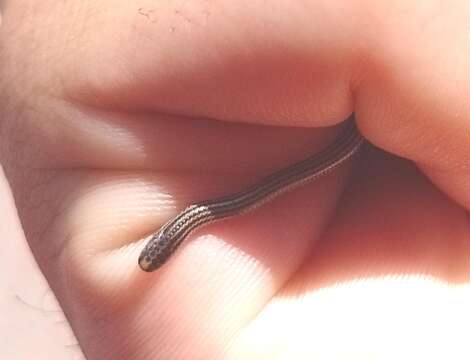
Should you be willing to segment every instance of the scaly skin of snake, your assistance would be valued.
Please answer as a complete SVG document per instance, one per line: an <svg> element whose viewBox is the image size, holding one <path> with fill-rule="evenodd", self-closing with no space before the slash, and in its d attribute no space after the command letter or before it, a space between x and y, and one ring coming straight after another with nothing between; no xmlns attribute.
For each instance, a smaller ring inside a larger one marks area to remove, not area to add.
<svg viewBox="0 0 470 360"><path fill-rule="evenodd" d="M227 196L201 202L189 206L169 221L150 237L139 257L138 262L141 269L147 272L151 272L162 266L174 253L190 232L208 223L225 218L246 213L255 209L276 197L329 173L348 160L359 151L364 139L358 131L354 119L350 119L337 140L323 150L303 160L281 169L275 172L243 191Z"/></svg>

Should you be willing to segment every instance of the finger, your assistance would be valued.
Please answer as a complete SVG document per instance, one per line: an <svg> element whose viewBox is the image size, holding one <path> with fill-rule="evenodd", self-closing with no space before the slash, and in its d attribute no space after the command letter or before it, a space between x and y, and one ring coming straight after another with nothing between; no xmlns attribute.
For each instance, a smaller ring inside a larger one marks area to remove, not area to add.
<svg viewBox="0 0 470 360"><path fill-rule="evenodd" d="M394 4L359 1L324 4L316 2L296 4L281 2L267 9L259 5L243 6L239 3L210 4L198 2L187 5L150 5L136 10L130 5L121 7L121 19L134 29L130 34L126 27L110 24L93 45L80 50L79 54L90 59L89 64L96 64L97 48L104 39L122 43L122 37L137 39L106 53L110 60L101 62L102 66L83 67L80 79L66 86L74 96L84 101L114 107L207 116L223 119L286 125L315 125L341 121L354 107L357 112L360 127L369 140L386 150L417 161L423 170L442 188L462 204L469 205L468 166L469 68L467 35L470 13L470 6L465 1L453 1L450 6L435 2L420 6L401 1ZM105 65L116 58L121 59L120 68L126 70L125 77L118 67L111 69ZM63 65L65 73L73 70L72 63ZM284 13L290 13L292 21L285 20ZM131 96L125 89L133 89Z"/></svg>
<svg viewBox="0 0 470 360"><path fill-rule="evenodd" d="M364 64L368 68L362 67L365 73L357 87L356 96L356 107L362 131L373 142L386 150L414 160L430 178L456 200L468 208L470 204L468 181L469 148L470 144L469 129L470 108L467 99L470 92L468 79L470 75L467 38L470 14L470 8L467 2L455 1L450 8L438 3L430 3L425 6L409 9L405 2L393 7L377 6L374 20L382 24L377 36L371 39L369 52L374 54Z"/></svg>
<svg viewBox="0 0 470 360"><path fill-rule="evenodd" d="M346 353L348 359L404 357L411 351L420 351L421 356L432 358L450 351L465 357L469 354L467 343L462 335L470 314L468 310L470 251L468 241L468 221L467 212L435 188L411 162L386 155L374 148L369 147L363 151L361 160L356 163L351 179L351 184L343 194L335 218L316 245L313 254L249 325L231 343L230 359L289 358L312 358L333 359L342 358ZM443 311L451 303L452 311Z"/></svg>
<svg viewBox="0 0 470 360"><path fill-rule="evenodd" d="M165 268L150 276L137 269L138 246L125 246L130 241L141 238L197 195L213 193L222 187L226 191L228 178L209 176L171 176L167 178L153 174L104 172L96 174L89 170L63 171L45 186L33 186L27 200L19 201L31 245L41 266L63 305L86 352L95 356L105 356L109 352L137 358L153 354L165 357L182 356L190 349L205 357L224 348L231 336L246 324L298 267L320 234L334 205L344 178L334 176L279 200L250 216L226 221L208 228L193 236ZM34 224L45 219L39 215L47 209L51 216L45 224ZM36 208L30 201L41 198L42 207ZM186 346L177 346L183 338Z"/></svg>

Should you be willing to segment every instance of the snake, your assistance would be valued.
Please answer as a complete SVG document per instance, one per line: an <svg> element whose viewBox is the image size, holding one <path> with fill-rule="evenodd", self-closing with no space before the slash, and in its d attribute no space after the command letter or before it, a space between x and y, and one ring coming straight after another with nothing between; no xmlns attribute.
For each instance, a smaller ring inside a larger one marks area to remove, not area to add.
<svg viewBox="0 0 470 360"><path fill-rule="evenodd" d="M336 139L322 150L300 161L285 167L265 177L258 182L241 191L225 196L192 204L187 207L167 222L157 231L150 235L138 259L138 264L143 271L150 272L158 269L168 261L191 232L207 224L230 217L245 214L256 209L282 194L297 188L330 173L353 157L358 152L365 140L359 132L353 114Z"/></svg>

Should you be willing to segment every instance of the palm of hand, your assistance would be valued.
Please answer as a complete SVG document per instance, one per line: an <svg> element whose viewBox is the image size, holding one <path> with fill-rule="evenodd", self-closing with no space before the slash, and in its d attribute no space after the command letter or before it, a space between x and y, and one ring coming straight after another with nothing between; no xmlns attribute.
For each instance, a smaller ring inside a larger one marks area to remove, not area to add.
<svg viewBox="0 0 470 360"><path fill-rule="evenodd" d="M83 5L84 12L49 0L39 7L27 4L7 6L1 55L0 98L2 106L0 156L13 190L28 241L42 269L58 297L88 357L97 359L198 358L256 359L263 358L449 358L449 349L467 349L460 325L468 323L468 217L469 194L466 167L469 141L461 113L469 115L464 60L457 55L466 39L468 20L448 9L440 19L428 23L430 4L414 10L406 2L382 12L384 5L371 5L370 15L382 25L380 34L358 31L342 12L355 9L320 7L306 18L298 11L318 5L277 2L269 11L256 2L246 9L235 3L189 5L182 11L167 3L156 12L126 2L113 7L111 22L107 5ZM151 276L140 271L136 263L141 244L136 242L188 203L231 192L257 180L262 175L309 154L334 138L335 130L301 129L336 124L355 109L363 134L380 147L417 161L419 167L369 146L351 164L322 179L282 197L251 214L211 225L193 235L167 266ZM460 64L463 74L448 87L448 81ZM404 10L415 13L410 22L402 15ZM278 125L298 128L270 128L258 124ZM390 37L390 41L372 41L378 36ZM292 23L286 20L285 12L293 12ZM227 16L211 17L211 12L218 11ZM424 174L449 196L442 194ZM449 55L436 64L442 52ZM443 41L436 41L436 28Z"/></svg>

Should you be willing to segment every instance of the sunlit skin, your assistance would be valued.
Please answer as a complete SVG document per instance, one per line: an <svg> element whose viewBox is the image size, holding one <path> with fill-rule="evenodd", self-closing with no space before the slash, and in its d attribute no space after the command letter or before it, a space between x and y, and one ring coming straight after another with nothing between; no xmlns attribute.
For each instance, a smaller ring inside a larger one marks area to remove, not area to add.
<svg viewBox="0 0 470 360"><path fill-rule="evenodd" d="M88 359L469 359L468 326L470 319L470 248L468 218L470 203L470 3L466 1L272 1L148 1L98 0L90 1L0 1L0 159L9 180L29 246L58 298ZM167 264L153 273L143 272L136 262L148 236L188 204L238 191L267 174L323 148L336 138L339 123L355 111L359 128L370 144L352 162L318 181L284 195L252 213L211 224L190 235Z"/></svg>

